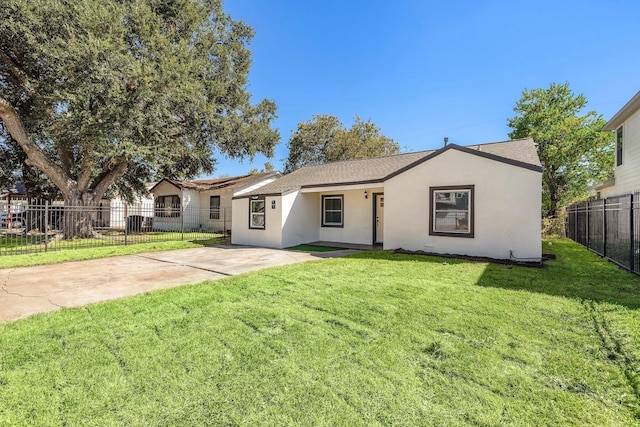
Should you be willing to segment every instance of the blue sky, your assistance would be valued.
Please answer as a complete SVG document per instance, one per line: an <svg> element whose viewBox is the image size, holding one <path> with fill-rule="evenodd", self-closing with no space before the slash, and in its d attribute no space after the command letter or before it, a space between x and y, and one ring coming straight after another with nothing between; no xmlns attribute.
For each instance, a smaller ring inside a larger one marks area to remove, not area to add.
<svg viewBox="0 0 640 427"><path fill-rule="evenodd" d="M404 151L417 151L441 147L445 136L453 143L464 145L508 139L507 119L513 116L513 107L524 89L547 88L551 82L569 82L572 90L588 97L588 110L595 110L608 119L640 89L640 33L638 29L640 1L557 0L553 1L439 1L259 0L225 0L225 11L254 27L256 34L250 46L253 58L249 89L255 101L265 98L274 99L278 106L278 118L273 124L280 132L281 140L272 159L257 156L254 162L218 158L214 176L244 174L254 166L259 168L269 159L279 171L287 154L286 144L299 122L308 120L315 114L334 114L348 127L356 116L371 120L381 128L383 134L396 140Z"/></svg>

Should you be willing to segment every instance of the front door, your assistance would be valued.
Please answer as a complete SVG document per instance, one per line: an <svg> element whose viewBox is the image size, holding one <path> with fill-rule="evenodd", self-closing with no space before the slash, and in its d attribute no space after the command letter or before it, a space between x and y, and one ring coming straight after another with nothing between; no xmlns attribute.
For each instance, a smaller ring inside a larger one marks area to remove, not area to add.
<svg viewBox="0 0 640 427"><path fill-rule="evenodd" d="M375 234L374 239L374 243L379 244L383 243L384 221L384 193L379 193L374 195L374 216L375 222L374 226Z"/></svg>

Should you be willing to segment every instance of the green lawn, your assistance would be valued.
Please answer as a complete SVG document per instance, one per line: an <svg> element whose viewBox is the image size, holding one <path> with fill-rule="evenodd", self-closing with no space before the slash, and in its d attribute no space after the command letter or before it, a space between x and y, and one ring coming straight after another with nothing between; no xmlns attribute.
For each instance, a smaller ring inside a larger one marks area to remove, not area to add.
<svg viewBox="0 0 640 427"><path fill-rule="evenodd" d="M89 246L81 245L77 248L72 246L72 242L68 242L68 247L46 252L41 252L22 254L5 254L0 257L0 269L39 265L73 261L77 261L149 252L193 248L202 246L229 243L223 236L202 240L194 240L203 235L195 235L191 236L187 235L185 240L156 241L144 243L131 243L127 245L115 245Z"/></svg>
<svg viewBox="0 0 640 427"><path fill-rule="evenodd" d="M164 232L160 231L124 234L124 230L100 230L94 238L58 239L54 234L50 234L48 239L42 234L29 234L25 235L5 233L0 234L0 256L8 255L32 253L50 251L71 249L73 250L108 246L163 242L183 240L187 241L200 240L225 240L224 235L208 232ZM45 239L49 245L45 247Z"/></svg>
<svg viewBox="0 0 640 427"><path fill-rule="evenodd" d="M555 240L544 246L559 257L542 269L370 251L347 257L291 266L89 306L36 316L0 326L0 425L340 425L527 426L560 425L626 426L639 424L640 279L621 270L567 240Z"/></svg>

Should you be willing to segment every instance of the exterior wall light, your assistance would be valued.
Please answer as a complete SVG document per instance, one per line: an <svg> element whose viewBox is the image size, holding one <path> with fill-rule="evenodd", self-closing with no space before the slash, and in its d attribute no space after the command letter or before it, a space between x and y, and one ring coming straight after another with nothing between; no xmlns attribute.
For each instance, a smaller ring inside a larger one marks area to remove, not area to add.
<svg viewBox="0 0 640 427"><path fill-rule="evenodd" d="M366 200L368 197L368 191L366 190L364 190L364 196Z"/></svg>

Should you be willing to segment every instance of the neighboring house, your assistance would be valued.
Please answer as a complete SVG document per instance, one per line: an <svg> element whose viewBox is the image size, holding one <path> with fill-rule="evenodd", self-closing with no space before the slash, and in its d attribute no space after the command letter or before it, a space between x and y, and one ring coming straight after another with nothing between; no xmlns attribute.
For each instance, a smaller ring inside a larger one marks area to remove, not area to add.
<svg viewBox="0 0 640 427"><path fill-rule="evenodd" d="M541 165L532 138L464 147L451 144L438 150L402 154L384 157L336 162L321 165L304 167L254 191L233 198L233 221L235 225L231 243L281 248L317 241L367 245L378 244L384 248L489 257L500 259L517 258L537 261L541 256Z"/></svg>
<svg viewBox="0 0 640 427"><path fill-rule="evenodd" d="M17 182L11 187L0 188L0 228L4 229L10 226L18 228L22 227L24 213L27 208L28 201L25 184L21 182ZM12 225L10 220L14 223Z"/></svg>
<svg viewBox="0 0 640 427"><path fill-rule="evenodd" d="M153 220L153 229L158 230L197 230L228 231L232 229L231 203L232 198L254 190L272 182L280 176L280 172L266 172L256 174L205 180L183 181L163 179L150 189L154 198L155 210Z"/></svg>
<svg viewBox="0 0 640 427"><path fill-rule="evenodd" d="M110 201L110 226L116 228L124 228L126 225L126 218L133 216L140 216L144 218L146 222L142 225L149 227L152 225L152 221L154 214L154 201L153 196L150 194L145 196L139 196L132 202L126 202L118 196L114 197ZM149 183L145 185L149 193L156 183Z"/></svg>
<svg viewBox="0 0 640 427"><path fill-rule="evenodd" d="M25 205L28 201L25 184L23 182L17 181L12 187L8 187L0 188L0 204L4 205L6 211L6 205L10 204L18 206L19 205Z"/></svg>
<svg viewBox="0 0 640 427"><path fill-rule="evenodd" d="M603 131L615 131L615 159L614 178L590 187L598 193L598 198L602 198L629 193L640 190L640 91L620 109L604 126Z"/></svg>

